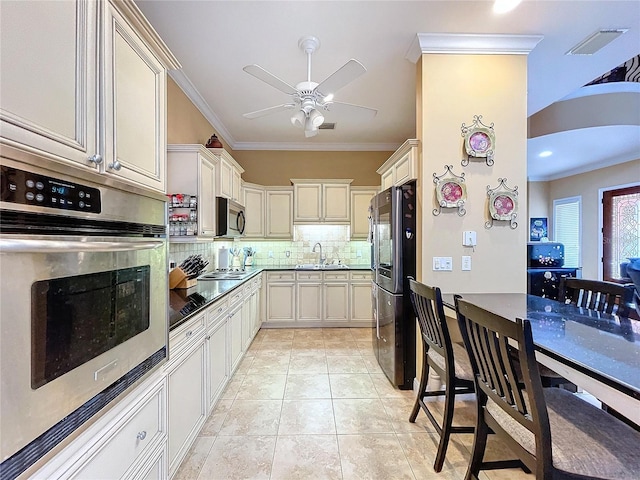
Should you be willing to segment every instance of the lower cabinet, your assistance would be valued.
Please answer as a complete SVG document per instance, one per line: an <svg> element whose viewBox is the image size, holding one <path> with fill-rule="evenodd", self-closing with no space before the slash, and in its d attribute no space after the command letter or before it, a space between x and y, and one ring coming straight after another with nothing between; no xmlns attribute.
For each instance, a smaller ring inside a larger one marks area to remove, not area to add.
<svg viewBox="0 0 640 480"><path fill-rule="evenodd" d="M208 399L206 395L206 374L208 366L206 343L204 334L193 341L194 345L177 355L170 363L167 370L168 383L169 423L169 465L170 475L174 474L204 423L208 414Z"/></svg>
<svg viewBox="0 0 640 480"><path fill-rule="evenodd" d="M229 354L230 373L232 375L242 357L243 352L242 329L242 303L232 306L228 318L228 327L230 336L229 347L230 347Z"/></svg>
<svg viewBox="0 0 640 480"><path fill-rule="evenodd" d="M267 277L266 294L267 298L266 303L266 322L278 322L287 323L296 321L295 272L267 272Z"/></svg>
<svg viewBox="0 0 640 480"><path fill-rule="evenodd" d="M342 322L346 323L350 320L349 313L349 283L345 281L343 282L326 282L323 286L323 295L324 303L323 307L324 313L324 321L329 322Z"/></svg>
<svg viewBox="0 0 640 480"><path fill-rule="evenodd" d="M213 324L207 333L206 339L208 363L208 378L209 382L208 389L209 394L208 411L212 410L217 400L221 394L229 379L229 372L227 348L227 335L228 317L224 316Z"/></svg>

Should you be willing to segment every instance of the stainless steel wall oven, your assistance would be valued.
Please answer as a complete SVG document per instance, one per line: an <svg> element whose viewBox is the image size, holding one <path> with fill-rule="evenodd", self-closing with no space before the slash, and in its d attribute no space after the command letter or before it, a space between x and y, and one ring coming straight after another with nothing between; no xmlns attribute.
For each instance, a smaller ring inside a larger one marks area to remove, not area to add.
<svg viewBox="0 0 640 480"><path fill-rule="evenodd" d="M166 202L160 199L136 194L8 159L1 159L0 241L1 302L0 307L0 411L2 478L14 478L75 431L118 396L166 359L167 334L167 277Z"/></svg>

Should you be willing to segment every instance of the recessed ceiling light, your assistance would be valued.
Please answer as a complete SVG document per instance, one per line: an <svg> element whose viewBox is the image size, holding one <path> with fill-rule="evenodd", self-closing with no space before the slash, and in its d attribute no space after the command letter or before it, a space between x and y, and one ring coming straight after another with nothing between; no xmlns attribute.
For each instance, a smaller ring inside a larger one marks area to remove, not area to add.
<svg viewBox="0 0 640 480"><path fill-rule="evenodd" d="M552 151L546 150L539 153L539 157L543 158L551 156L553 153Z"/></svg>
<svg viewBox="0 0 640 480"><path fill-rule="evenodd" d="M499 14L508 12L514 9L522 0L495 0L493 8L494 12Z"/></svg>

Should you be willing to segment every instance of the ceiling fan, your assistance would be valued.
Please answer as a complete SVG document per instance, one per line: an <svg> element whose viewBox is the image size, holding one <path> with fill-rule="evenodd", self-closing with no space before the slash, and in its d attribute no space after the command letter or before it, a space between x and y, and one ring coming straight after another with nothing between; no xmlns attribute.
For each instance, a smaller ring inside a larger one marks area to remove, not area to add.
<svg viewBox="0 0 640 480"><path fill-rule="evenodd" d="M377 113L377 109L341 102L337 102L333 100L334 93L367 71L365 67L355 59L351 59L344 65L319 84L311 80L311 56L320 47L320 41L315 36L305 36L299 39L298 45L307 55L307 80L299 83L295 87L287 83L256 64L245 66L243 70L279 90L291 96L291 102L243 114L244 118L253 119L286 110L296 110L291 119L292 125L304 127L306 137L315 136L318 132L318 128L324 121L323 111L331 111L346 110L359 111L372 119Z"/></svg>

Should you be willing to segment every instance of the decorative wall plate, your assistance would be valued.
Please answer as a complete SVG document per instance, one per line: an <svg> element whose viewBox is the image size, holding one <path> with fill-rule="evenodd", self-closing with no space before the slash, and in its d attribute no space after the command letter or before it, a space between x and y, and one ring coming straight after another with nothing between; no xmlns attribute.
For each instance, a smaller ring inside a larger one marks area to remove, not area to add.
<svg viewBox="0 0 640 480"><path fill-rule="evenodd" d="M460 177L452 172L453 165L445 165L446 170L442 175L438 176L434 173L433 175L434 179L436 198L438 204L438 208L434 209L432 213L436 216L440 214L442 208L458 208L458 215L462 216L467 212L464 208L467 197L466 186L464 182L464 172Z"/></svg>
<svg viewBox="0 0 640 480"><path fill-rule="evenodd" d="M498 178L499 183L497 187L492 189L487 185L487 194L489 198L489 212L491 219L485 223L485 228L491 228L494 221L509 221L512 229L518 228L516 220L518 213L518 187L510 188L506 185L507 178Z"/></svg>
<svg viewBox="0 0 640 480"><path fill-rule="evenodd" d="M487 165L490 166L494 164L495 135L492 122L489 126L482 124L482 115L475 115L472 123L469 127L463 123L461 127L462 135L464 139L465 150L467 154L467 158L462 160L462 166L468 166L471 157L480 158L486 158Z"/></svg>

